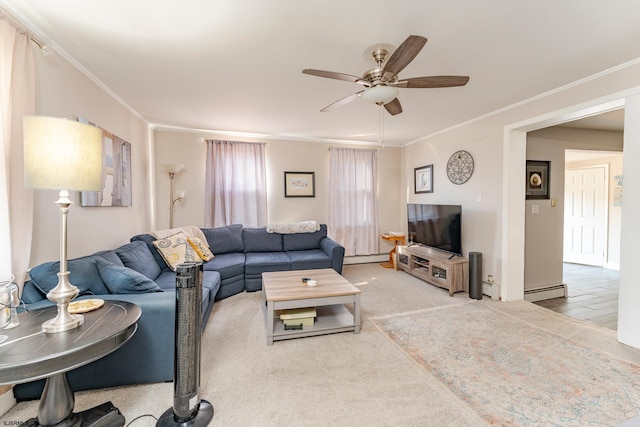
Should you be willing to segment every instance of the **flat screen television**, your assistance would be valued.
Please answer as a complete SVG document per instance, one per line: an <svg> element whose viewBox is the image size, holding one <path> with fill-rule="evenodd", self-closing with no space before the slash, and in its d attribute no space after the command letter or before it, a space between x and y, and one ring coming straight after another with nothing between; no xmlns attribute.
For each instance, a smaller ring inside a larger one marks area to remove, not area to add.
<svg viewBox="0 0 640 427"><path fill-rule="evenodd" d="M408 222L408 234L409 244L413 243L431 247L457 255L462 255L461 227L461 205L413 204L407 204Z"/></svg>

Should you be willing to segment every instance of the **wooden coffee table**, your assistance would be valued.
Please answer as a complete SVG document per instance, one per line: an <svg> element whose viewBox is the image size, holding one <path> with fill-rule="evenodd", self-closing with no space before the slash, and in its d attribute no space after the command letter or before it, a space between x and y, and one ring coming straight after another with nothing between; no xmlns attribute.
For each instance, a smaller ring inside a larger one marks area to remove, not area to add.
<svg viewBox="0 0 640 427"><path fill-rule="evenodd" d="M361 291L344 278L333 269L319 269L315 270L302 270L262 273L263 289L263 305L265 317L267 344L272 345L274 341L349 331L360 332L360 295ZM276 310L301 308L316 307L317 317L313 326L306 326L300 330L285 330L282 321L273 317ZM302 283L302 278L311 278L318 282L313 288ZM346 305L353 305L353 311L348 310Z"/></svg>

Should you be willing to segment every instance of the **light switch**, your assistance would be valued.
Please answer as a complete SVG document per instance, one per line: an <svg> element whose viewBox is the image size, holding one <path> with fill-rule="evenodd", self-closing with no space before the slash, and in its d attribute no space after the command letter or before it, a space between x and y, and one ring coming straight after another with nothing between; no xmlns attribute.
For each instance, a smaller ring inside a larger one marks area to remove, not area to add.
<svg viewBox="0 0 640 427"><path fill-rule="evenodd" d="M556 207L557 205L557 199L555 198L551 198L551 207Z"/></svg>
<svg viewBox="0 0 640 427"><path fill-rule="evenodd" d="M540 212L540 205L536 204L532 204L534 205L531 205L532 209L532 214L539 214Z"/></svg>

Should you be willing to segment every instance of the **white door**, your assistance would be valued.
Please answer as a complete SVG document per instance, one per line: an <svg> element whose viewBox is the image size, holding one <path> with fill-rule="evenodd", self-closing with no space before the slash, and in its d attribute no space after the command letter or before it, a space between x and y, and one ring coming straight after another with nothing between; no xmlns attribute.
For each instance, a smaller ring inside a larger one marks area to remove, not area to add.
<svg viewBox="0 0 640 427"><path fill-rule="evenodd" d="M598 266L605 265L607 197L607 189L606 180L607 172L605 167L595 167L591 168L567 170L565 174L565 206L564 237L564 261L575 263Z"/></svg>

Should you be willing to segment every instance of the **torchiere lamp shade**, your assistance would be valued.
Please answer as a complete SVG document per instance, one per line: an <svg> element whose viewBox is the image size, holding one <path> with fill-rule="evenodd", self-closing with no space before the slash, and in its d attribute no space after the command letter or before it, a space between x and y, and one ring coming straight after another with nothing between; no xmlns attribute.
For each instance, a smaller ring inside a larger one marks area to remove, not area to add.
<svg viewBox="0 0 640 427"><path fill-rule="evenodd" d="M103 187L102 170L102 130L96 127L67 119L39 116L29 116L24 118L24 166L25 188L68 190L83 191L101 191Z"/></svg>

